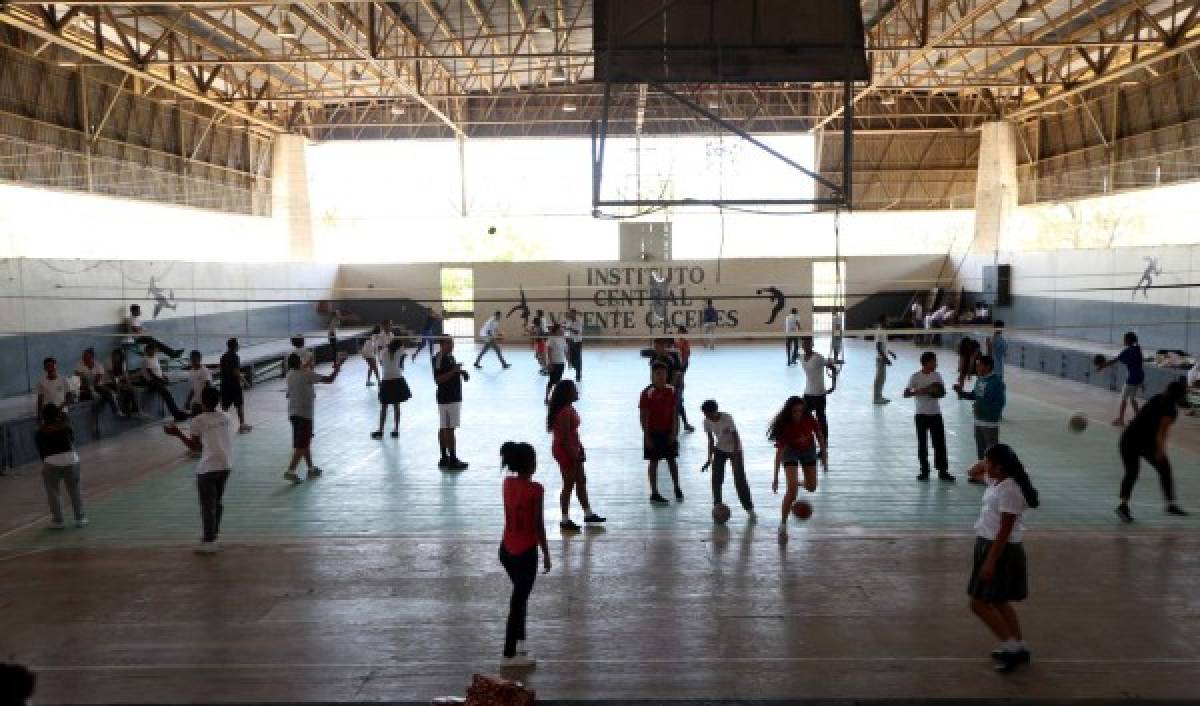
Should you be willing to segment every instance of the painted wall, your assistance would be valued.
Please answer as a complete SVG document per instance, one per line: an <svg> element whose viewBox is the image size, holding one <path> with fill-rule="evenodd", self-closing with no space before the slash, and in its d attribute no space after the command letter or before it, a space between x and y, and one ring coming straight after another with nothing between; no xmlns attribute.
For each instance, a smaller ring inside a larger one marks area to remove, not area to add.
<svg viewBox="0 0 1200 706"><path fill-rule="evenodd" d="M178 348L223 351L225 339L235 335L245 343L283 338L294 332L321 331L326 319L317 313L317 302L332 298L337 266L266 263L253 264L147 261L90 260L52 260L12 258L0 261L0 366L15 373L0 377L0 395L26 392L40 378L42 358L55 356L64 367L74 367L82 350L90 345L103 355L122 341L121 321L130 304L138 303L143 309L143 325L151 334ZM162 306L156 311L157 300L152 289L162 294Z"/></svg>
<svg viewBox="0 0 1200 706"><path fill-rule="evenodd" d="M518 335L522 294L530 310L543 309L560 317L572 305L581 312L587 326L599 335L644 338L650 331L648 322L653 302L649 274L661 268L646 263L588 262L448 264L444 267L468 267L474 272L475 330L497 309L504 315L508 335ZM720 313L720 330L724 333L780 333L788 309L798 307L805 327L812 325L813 258L763 258L749 259L673 261L662 268L668 283L664 296L669 322L699 329L704 300L711 297ZM339 271L338 284L341 300L356 299L345 306L357 312L368 306L400 306L403 302L388 302L399 298L432 304L441 299L439 277L442 265L342 265ZM947 259L941 255L847 257L845 290L849 307L884 292L928 289L942 271ZM782 311L771 321L773 306L767 287L777 287L786 297Z"/></svg>
<svg viewBox="0 0 1200 706"><path fill-rule="evenodd" d="M1033 252L1003 252L996 256L971 256L963 266L962 285L973 291L983 291L982 267L994 261L1012 266L1013 306L996 308L996 315L1015 327L1030 329L1043 333L1117 345L1126 331L1135 331L1145 349L1165 348L1200 352L1200 323L1193 314L1200 305L1200 290L1195 286L1200 275L1200 246L1179 246L1049 250Z"/></svg>

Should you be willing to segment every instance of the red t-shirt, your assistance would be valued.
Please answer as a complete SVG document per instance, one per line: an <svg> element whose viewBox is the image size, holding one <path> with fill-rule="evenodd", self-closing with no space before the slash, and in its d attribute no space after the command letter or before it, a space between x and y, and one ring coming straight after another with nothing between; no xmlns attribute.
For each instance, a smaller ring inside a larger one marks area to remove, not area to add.
<svg viewBox="0 0 1200 706"><path fill-rule="evenodd" d="M791 448L797 451L802 451L812 447L819 432L819 426L817 420L810 414L806 414L799 422L793 422L785 426L776 440L775 446L780 449Z"/></svg>
<svg viewBox="0 0 1200 706"><path fill-rule="evenodd" d="M556 459L562 457L578 455L581 445L578 435L578 429L581 420L573 406L569 405L559 411L555 419L552 431L553 437L552 452ZM563 431L564 419L566 423L566 432Z"/></svg>
<svg viewBox="0 0 1200 706"><path fill-rule="evenodd" d="M664 386L661 390L651 385L645 388L641 394L638 409L647 411L647 420L646 427L649 431L658 432L671 432L674 428L674 424L676 412L675 391L671 386Z"/></svg>
<svg viewBox="0 0 1200 706"><path fill-rule="evenodd" d="M505 524L502 543L507 552L514 555L523 553L540 543L538 519L544 493L543 486L539 483L516 476L506 477L503 483L503 497L505 512Z"/></svg>

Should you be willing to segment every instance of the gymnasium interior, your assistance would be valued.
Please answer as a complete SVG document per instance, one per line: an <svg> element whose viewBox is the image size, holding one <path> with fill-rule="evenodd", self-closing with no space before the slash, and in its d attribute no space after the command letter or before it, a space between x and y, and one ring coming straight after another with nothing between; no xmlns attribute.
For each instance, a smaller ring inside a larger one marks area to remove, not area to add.
<svg viewBox="0 0 1200 706"><path fill-rule="evenodd" d="M1200 351L1200 0L227 0L0 3L0 704L632 704L1200 704L1200 514ZM994 487L968 482L971 470L988 474L980 423L1017 455L1040 500L1022 512L1029 591L1016 605L1024 663L1006 662L977 612L972 548ZM504 653L513 585L497 554L507 527L505 442L528 442L536 452L546 543L528 604L526 660ZM231 395L223 356L233 338L241 347L232 377L244 406L216 516L221 537L202 535L203 468L214 451L179 443L202 426L207 388ZM649 501L644 402L656 343L689 355L672 394L681 408L677 486L659 463L663 502ZM827 455L795 507L785 500L771 420L817 386L829 429L816 436ZM592 521L569 492L546 412L555 383L573 382ZM752 514L726 476L717 499L702 404L710 399L736 421ZM948 463L931 481L911 383L931 352L945 384L937 395ZM285 479L298 434L289 358L300 349L312 355L311 453L320 472ZM407 396L383 424L372 365L397 345ZM461 413L448 466L440 366L451 348L461 368ZM1004 381L1003 415L988 422L971 390L984 379ZM1153 422L1152 436L1130 496L1126 441ZM568 325L573 354L552 374L554 327ZM99 393L77 371L93 354L109 378ZM800 336L825 363L810 370L792 358ZM46 427L70 429L70 446L47 452ZM79 506L55 458L72 457ZM54 394L64 395L53 424L42 413Z"/></svg>

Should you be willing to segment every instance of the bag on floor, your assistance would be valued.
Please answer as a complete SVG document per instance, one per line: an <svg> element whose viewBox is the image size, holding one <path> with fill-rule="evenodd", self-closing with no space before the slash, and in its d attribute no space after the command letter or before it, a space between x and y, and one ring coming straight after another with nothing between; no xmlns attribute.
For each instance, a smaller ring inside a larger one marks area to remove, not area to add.
<svg viewBox="0 0 1200 706"><path fill-rule="evenodd" d="M527 688L521 683L495 676L475 674L468 690L465 706L534 706L536 699L535 691Z"/></svg>

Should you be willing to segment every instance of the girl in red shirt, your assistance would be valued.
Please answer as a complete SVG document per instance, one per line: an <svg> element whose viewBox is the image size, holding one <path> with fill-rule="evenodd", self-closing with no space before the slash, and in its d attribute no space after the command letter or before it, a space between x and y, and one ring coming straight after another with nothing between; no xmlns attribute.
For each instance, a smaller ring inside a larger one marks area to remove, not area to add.
<svg viewBox="0 0 1200 706"><path fill-rule="evenodd" d="M527 605L537 574L538 547L541 548L544 570L547 574L552 568L543 521L543 486L531 479L536 470L536 453L529 443L505 442L501 448L502 466L513 473L503 481L503 497L505 516L505 527L499 552L499 559L513 583L503 651L503 665L511 667L532 667L536 662L524 651Z"/></svg>
<svg viewBox="0 0 1200 706"><path fill-rule="evenodd" d="M805 489L809 492L815 492L817 485L816 466L818 459L827 467L826 441L815 418L810 414L802 397L794 396L788 398L783 407L770 423L767 436L776 446L772 492L778 493L780 465L785 469L787 485L782 505L782 518L778 532L780 540L786 540L788 516L798 495L798 468L803 468Z"/></svg>
<svg viewBox="0 0 1200 706"><path fill-rule="evenodd" d="M570 519L569 509L573 488L585 514L584 523L603 523L606 519L593 512L590 507L584 470L585 452L578 434L580 419L572 404L578 400L577 386L571 380L559 381L554 387L548 404L547 429L553 436L552 453L559 466L563 481L560 497L561 514L560 529L567 531L577 531L581 528Z"/></svg>

